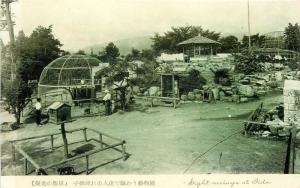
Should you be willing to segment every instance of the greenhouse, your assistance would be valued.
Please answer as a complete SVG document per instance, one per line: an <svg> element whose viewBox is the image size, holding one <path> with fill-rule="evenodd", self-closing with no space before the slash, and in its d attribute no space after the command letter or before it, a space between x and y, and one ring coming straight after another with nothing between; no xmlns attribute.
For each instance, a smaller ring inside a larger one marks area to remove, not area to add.
<svg viewBox="0 0 300 188"><path fill-rule="evenodd" d="M85 55L68 55L58 58L53 61L47 66L44 69L41 74L38 86L38 94L40 97L44 96L48 93L56 92L56 93L69 91L68 92L71 96L73 100L79 97L77 96L83 96L79 94L84 90L87 96L91 97L93 88L95 88L95 82L93 76L93 67L97 67L101 62L97 59L93 57Z"/></svg>

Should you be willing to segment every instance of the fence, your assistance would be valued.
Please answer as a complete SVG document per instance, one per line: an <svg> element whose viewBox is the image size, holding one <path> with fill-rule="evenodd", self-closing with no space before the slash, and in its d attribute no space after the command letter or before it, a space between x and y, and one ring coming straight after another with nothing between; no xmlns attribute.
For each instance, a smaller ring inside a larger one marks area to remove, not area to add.
<svg viewBox="0 0 300 188"><path fill-rule="evenodd" d="M76 160L81 158L85 158L86 164L85 172L88 176L90 169L94 169L97 167L89 167L89 157L94 154L110 149L115 149L113 150L120 152L122 156L109 162L113 162L120 159L126 160L130 156L125 150L125 141L102 132L93 129L87 128L80 128L66 131L66 133L71 133L81 131L83 132L83 136L84 138L82 142L88 142L92 140L98 142L100 146L100 148L83 153L70 158L65 159L51 164L43 165L38 164L29 154L20 147L17 143L22 141L48 137L50 138L50 150L53 151L57 148L62 147L65 145L54 146L54 136L62 133L55 133L36 136L20 139L10 141L12 149L12 159L14 163L16 160L16 152L19 152L23 156L24 160L24 173L25 175L33 173L35 171L37 175L47 175L46 170L53 167L56 167L65 163ZM99 135L99 139L92 138L88 139L88 133L89 131L93 132ZM117 142L110 145L104 142L105 137L109 138ZM34 167L34 171L28 172L28 161ZM75 142L67 144L69 145L74 144L79 142ZM117 147L121 147L120 149ZM107 164L109 163L104 163Z"/></svg>

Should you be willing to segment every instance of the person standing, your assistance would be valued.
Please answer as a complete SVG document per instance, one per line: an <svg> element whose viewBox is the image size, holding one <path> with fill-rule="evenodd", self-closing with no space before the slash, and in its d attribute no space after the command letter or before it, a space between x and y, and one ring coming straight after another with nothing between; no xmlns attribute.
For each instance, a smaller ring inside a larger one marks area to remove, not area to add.
<svg viewBox="0 0 300 188"><path fill-rule="evenodd" d="M36 101L35 107L36 121L37 126L41 126L41 108L42 110L41 99L39 98L37 98L37 103Z"/></svg>
<svg viewBox="0 0 300 188"><path fill-rule="evenodd" d="M109 91L107 90L105 90L105 95L103 99L103 100L105 103L105 115L111 115L111 95Z"/></svg>

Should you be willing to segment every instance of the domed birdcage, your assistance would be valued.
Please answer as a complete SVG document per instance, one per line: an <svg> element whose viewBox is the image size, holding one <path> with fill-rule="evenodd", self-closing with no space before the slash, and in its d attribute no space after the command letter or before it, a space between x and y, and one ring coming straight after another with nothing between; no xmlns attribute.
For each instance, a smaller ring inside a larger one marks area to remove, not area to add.
<svg viewBox="0 0 300 188"><path fill-rule="evenodd" d="M87 88L89 89L94 88L94 82L92 70L92 67L99 66L100 61L93 57L85 55L67 55L56 59L46 66L42 72L39 80L38 87L38 95L40 96L52 90L60 90L60 91L65 89L69 91L72 96L72 90L79 88Z"/></svg>

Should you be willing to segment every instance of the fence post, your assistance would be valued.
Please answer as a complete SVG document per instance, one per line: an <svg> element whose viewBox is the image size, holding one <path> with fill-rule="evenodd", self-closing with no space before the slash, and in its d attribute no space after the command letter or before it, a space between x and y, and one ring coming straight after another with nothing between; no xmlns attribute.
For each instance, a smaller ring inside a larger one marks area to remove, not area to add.
<svg viewBox="0 0 300 188"><path fill-rule="evenodd" d="M87 129L85 128L83 129L84 137L84 141L87 142Z"/></svg>
<svg viewBox="0 0 300 188"><path fill-rule="evenodd" d="M125 145L123 142L122 147L122 151L123 161L127 160L126 159Z"/></svg>
<svg viewBox="0 0 300 188"><path fill-rule="evenodd" d="M16 156L15 153L15 149L13 141L11 144L12 148L12 159L15 163Z"/></svg>
<svg viewBox="0 0 300 188"><path fill-rule="evenodd" d="M101 132L99 135L100 147L102 150L103 148L103 140Z"/></svg>
<svg viewBox="0 0 300 188"><path fill-rule="evenodd" d="M87 154L86 159L86 175L88 175L89 171L88 173L89 169L89 156Z"/></svg>
<svg viewBox="0 0 300 188"><path fill-rule="evenodd" d="M27 171L28 166L28 162L26 156L24 159L24 167L25 169L24 172L26 176L27 174L28 169Z"/></svg>
<svg viewBox="0 0 300 188"><path fill-rule="evenodd" d="M51 135L51 149L53 152L54 146L54 135Z"/></svg>

